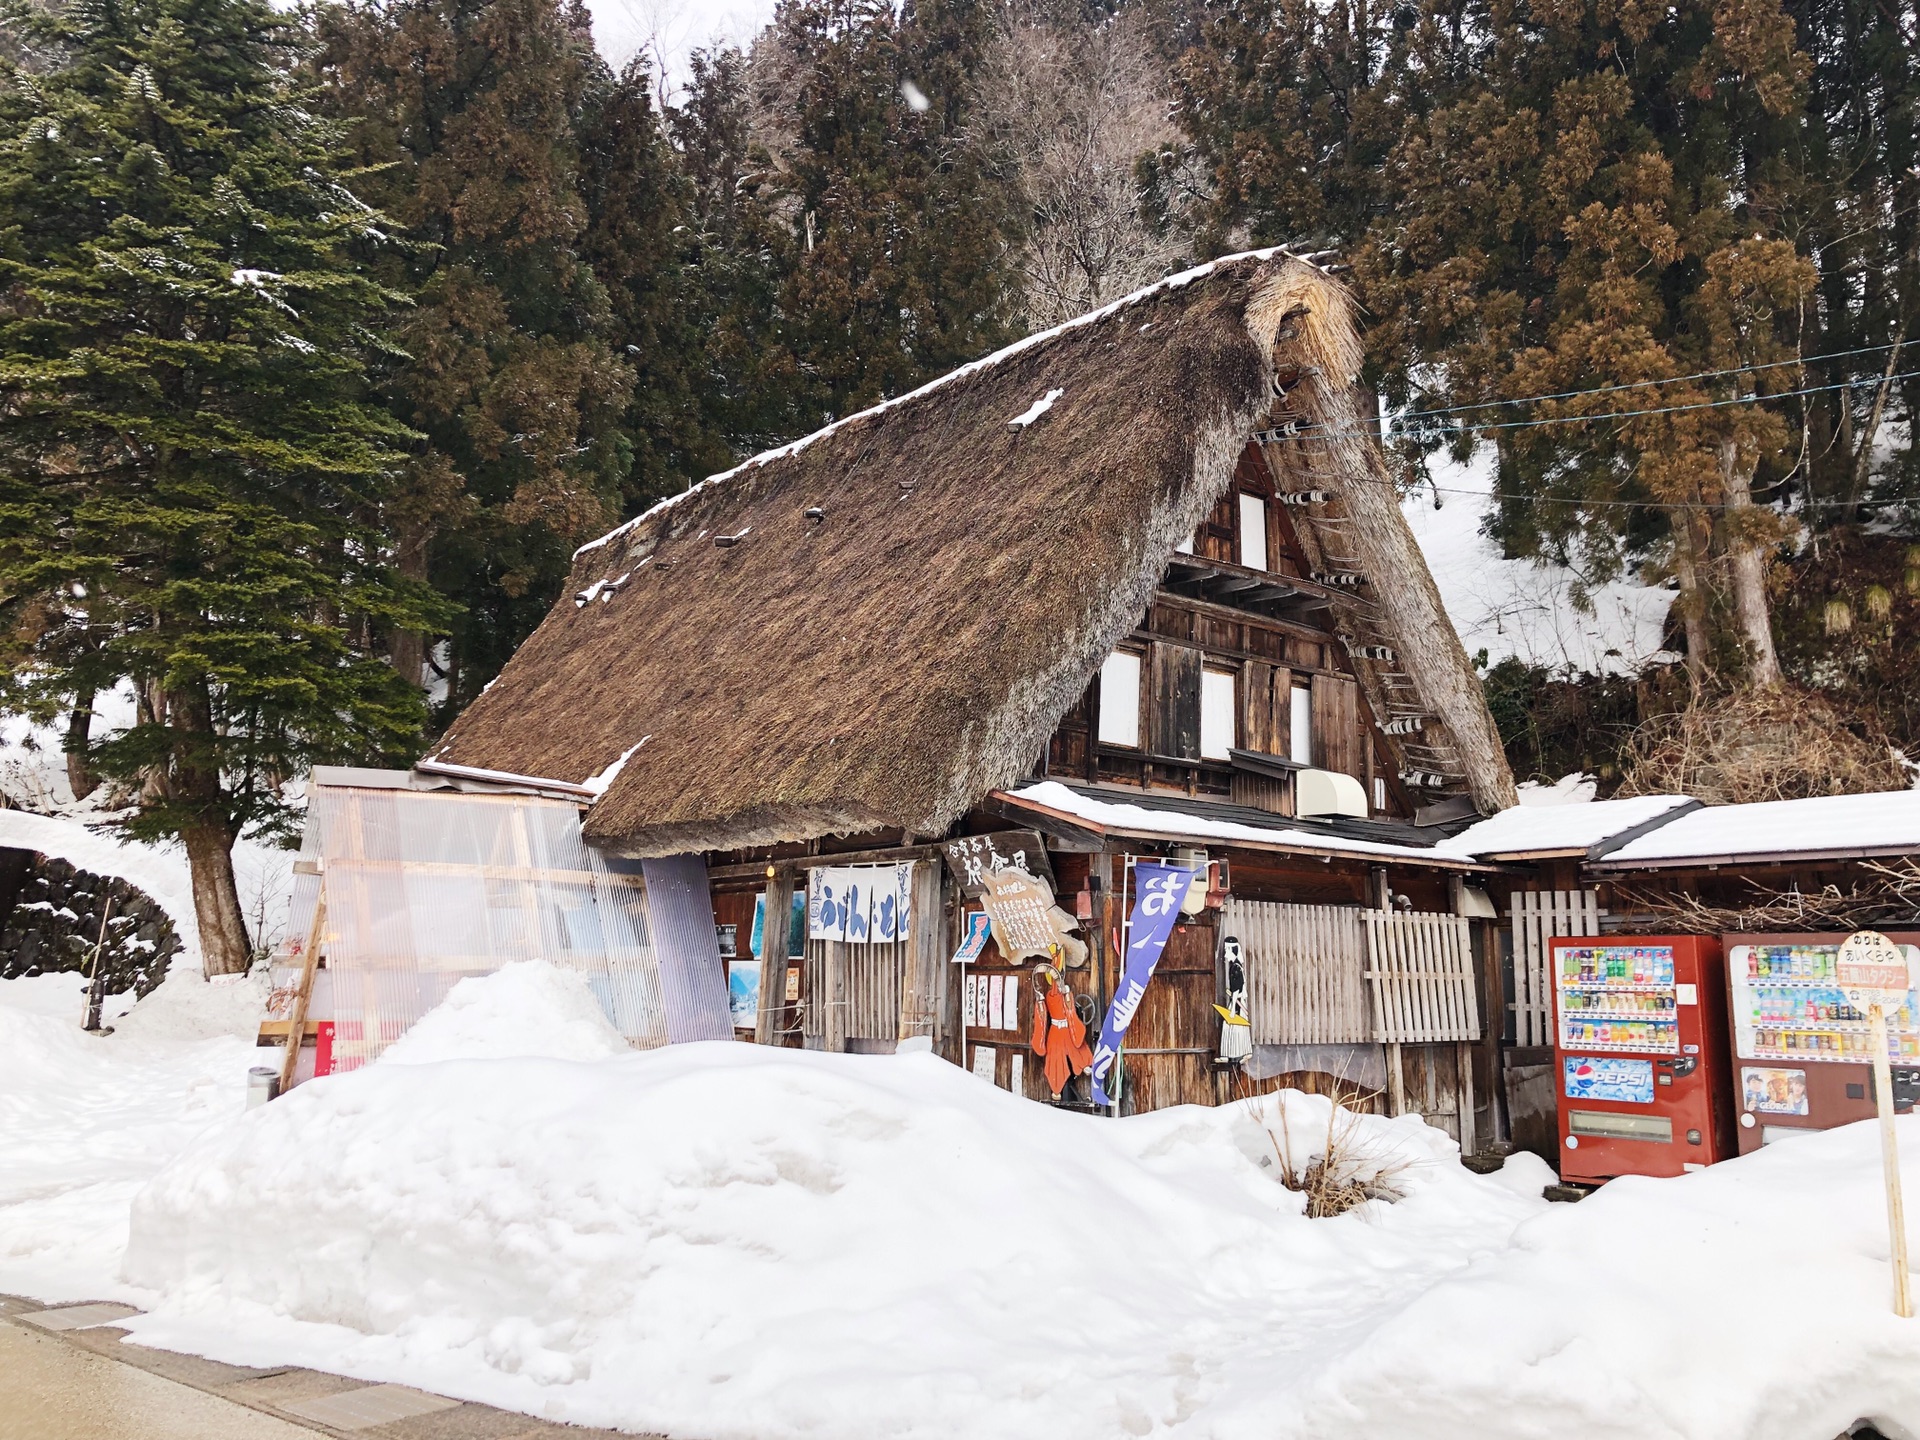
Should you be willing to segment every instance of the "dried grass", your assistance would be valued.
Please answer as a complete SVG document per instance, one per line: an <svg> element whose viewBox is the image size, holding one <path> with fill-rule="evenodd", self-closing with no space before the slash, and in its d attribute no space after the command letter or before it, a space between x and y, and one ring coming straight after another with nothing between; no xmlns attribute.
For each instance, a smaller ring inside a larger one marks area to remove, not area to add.
<svg viewBox="0 0 1920 1440"><path fill-rule="evenodd" d="M1728 804L1905 789L1909 779L1874 719L1851 714L1817 692L1783 686L1723 693L1701 690L1683 710L1644 721L1629 742L1621 795L1688 794L1711 804Z"/></svg>
<svg viewBox="0 0 1920 1440"><path fill-rule="evenodd" d="M1361 1113L1337 1103L1330 1104L1325 1142L1297 1159L1282 1092L1266 1096L1252 1106L1253 1113L1274 1148L1280 1182L1288 1189L1306 1195L1306 1214L1311 1218L1329 1218L1347 1213L1373 1199L1393 1203L1405 1195L1400 1181L1410 1163L1366 1138L1361 1128ZM1359 1097L1366 1105L1378 1098L1376 1093ZM1277 1115L1278 1131L1272 1120Z"/></svg>

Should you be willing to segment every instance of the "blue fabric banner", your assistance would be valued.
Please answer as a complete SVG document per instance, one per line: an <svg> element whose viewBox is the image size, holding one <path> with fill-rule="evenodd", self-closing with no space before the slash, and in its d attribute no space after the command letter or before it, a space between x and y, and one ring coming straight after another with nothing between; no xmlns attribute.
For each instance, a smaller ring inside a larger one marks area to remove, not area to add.
<svg viewBox="0 0 1920 1440"><path fill-rule="evenodd" d="M1105 1083L1177 918L1181 903L1198 871L1169 864L1142 861L1134 865L1133 876L1137 896L1128 929L1128 941L1119 985L1104 1021L1091 1066L1092 1098L1097 1105L1112 1105Z"/></svg>

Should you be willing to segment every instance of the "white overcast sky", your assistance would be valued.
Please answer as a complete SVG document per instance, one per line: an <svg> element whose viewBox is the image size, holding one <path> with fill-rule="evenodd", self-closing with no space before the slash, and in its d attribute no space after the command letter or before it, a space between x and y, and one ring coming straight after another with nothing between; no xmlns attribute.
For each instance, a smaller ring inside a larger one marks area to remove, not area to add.
<svg viewBox="0 0 1920 1440"><path fill-rule="evenodd" d="M693 49L708 45L717 39L744 45L772 16L774 0L588 0L597 46L605 58L618 69L643 47L663 58L672 82L679 83L686 77L686 58Z"/></svg>

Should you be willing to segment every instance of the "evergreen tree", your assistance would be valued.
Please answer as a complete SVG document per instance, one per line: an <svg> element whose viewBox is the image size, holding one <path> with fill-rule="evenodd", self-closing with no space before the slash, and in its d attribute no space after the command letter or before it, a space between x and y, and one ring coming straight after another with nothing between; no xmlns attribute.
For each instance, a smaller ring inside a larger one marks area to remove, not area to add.
<svg viewBox="0 0 1920 1440"><path fill-rule="evenodd" d="M581 251L610 300L612 332L635 379L623 424L632 455L621 493L622 510L632 514L695 479L728 467L733 456L704 393L716 378L698 266L702 246L695 228L693 186L683 174L654 103L651 68L637 59L617 79L603 72L590 87L579 128L582 139L582 191L588 219Z"/></svg>
<svg viewBox="0 0 1920 1440"><path fill-rule="evenodd" d="M332 128L309 115L284 81L298 32L260 0L83 0L21 21L52 66L37 75L0 65L0 496L0 610L24 649L1 697L12 710L47 710L130 681L138 700L138 723L100 743L88 760L137 794L136 835L180 837L191 865L200 936L209 973L245 971L252 957L230 865L232 841L247 825L285 821L281 784L315 761L407 756L418 735L422 704L368 648L381 628L437 623L432 598L396 578L379 524L410 434L364 395L376 353L369 336L395 300L353 258L386 223L356 197Z"/></svg>
<svg viewBox="0 0 1920 1440"><path fill-rule="evenodd" d="M405 565L463 607L445 636L447 715L475 696L544 615L563 580L572 546L608 525L618 513L631 455L623 425L634 374L618 355L608 295L583 254L590 216L581 194L580 115L602 73L592 51L586 13L576 0L359 0L319 11L318 74L328 111L349 120L361 161L380 167L369 196L404 225L410 246L388 260L392 282L418 292L417 305L393 326L393 340L407 355L386 389L396 418L424 434L412 452L405 503L393 514ZM395 666L412 681L421 679L422 637L397 636Z"/></svg>
<svg viewBox="0 0 1920 1440"><path fill-rule="evenodd" d="M813 423L900 393L1010 339L1018 296L1008 242L1014 226L1010 187L997 180L968 127L971 82L989 37L990 14L980 0L932 0L895 14L885 0L788 0L775 22L802 77L793 118L796 143L785 180L795 202L799 253L780 299Z"/></svg>

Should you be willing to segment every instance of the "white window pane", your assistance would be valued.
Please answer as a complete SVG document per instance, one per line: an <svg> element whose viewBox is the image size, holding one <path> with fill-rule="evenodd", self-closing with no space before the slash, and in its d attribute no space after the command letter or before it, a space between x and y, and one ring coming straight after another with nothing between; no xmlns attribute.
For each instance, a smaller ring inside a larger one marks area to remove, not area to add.
<svg viewBox="0 0 1920 1440"><path fill-rule="evenodd" d="M1313 747L1311 693L1307 687L1295 686L1291 693L1289 758L1298 764L1309 765L1313 764Z"/></svg>
<svg viewBox="0 0 1920 1440"><path fill-rule="evenodd" d="M1232 672L1205 670L1202 677L1201 698L1200 748L1202 758L1226 759L1236 742L1236 677Z"/></svg>
<svg viewBox="0 0 1920 1440"><path fill-rule="evenodd" d="M1194 539L1190 537L1176 545L1175 549L1176 553L1181 554L1190 555L1194 553Z"/></svg>
<svg viewBox="0 0 1920 1440"><path fill-rule="evenodd" d="M1114 651L1103 664L1101 675L1098 738L1100 742L1137 748L1140 743L1140 656Z"/></svg>
<svg viewBox="0 0 1920 1440"><path fill-rule="evenodd" d="M1386 785L1384 778L1376 776L1373 781L1373 803L1375 811L1384 811L1387 807Z"/></svg>
<svg viewBox="0 0 1920 1440"><path fill-rule="evenodd" d="M1262 497L1244 493L1239 496L1240 541L1240 561L1244 566L1264 570L1268 568L1266 502Z"/></svg>

